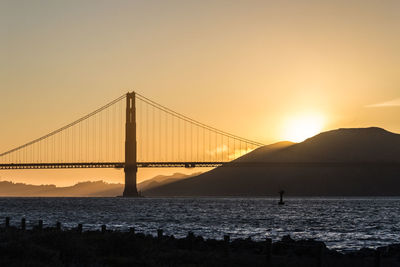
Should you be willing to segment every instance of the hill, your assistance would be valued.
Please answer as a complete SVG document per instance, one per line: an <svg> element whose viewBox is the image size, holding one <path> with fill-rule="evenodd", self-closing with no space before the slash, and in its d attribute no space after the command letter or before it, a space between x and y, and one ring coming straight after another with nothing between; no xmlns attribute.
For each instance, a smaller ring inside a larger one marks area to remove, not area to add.
<svg viewBox="0 0 400 267"><path fill-rule="evenodd" d="M341 129L325 132L308 139L301 143L282 142L262 147L236 160L231 163L195 177L154 188L145 191L144 194L150 196L276 196L278 191L282 189L292 196L400 196L400 135L392 133L380 128L373 127L371 128L361 128Z"/></svg>
<svg viewBox="0 0 400 267"><path fill-rule="evenodd" d="M21 183L15 183L7 181L0 181L0 197L21 197L19 196L28 197L113 197L121 195L125 185L118 183L107 183L103 181L85 182L78 183L72 186L64 187L57 187L54 185L32 185ZM201 173L195 173L191 175L187 175L179 173L176 173L168 176L164 175L160 175L138 184L138 190L142 191L151 189L151 188L167 184L196 175Z"/></svg>
<svg viewBox="0 0 400 267"><path fill-rule="evenodd" d="M116 196L122 192L123 188L123 184L113 184L107 183L103 181L87 182L78 183L72 186L64 187L58 187L54 185L33 185L21 183L15 183L7 181L0 181L0 196L3 197L72 197L99 197Z"/></svg>

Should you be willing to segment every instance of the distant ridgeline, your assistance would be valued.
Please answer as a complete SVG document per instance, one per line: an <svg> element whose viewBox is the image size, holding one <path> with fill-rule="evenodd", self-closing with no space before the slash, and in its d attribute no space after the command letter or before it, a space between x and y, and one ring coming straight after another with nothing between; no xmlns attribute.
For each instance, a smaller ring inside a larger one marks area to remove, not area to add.
<svg viewBox="0 0 400 267"><path fill-rule="evenodd" d="M90 182L85 182L79 183L75 185L66 187L57 187L54 185L32 185L21 183L14 183L6 181L0 181L0 196L3 197L82 197L91 197L89 196L98 197L107 197L116 196L123 191L123 184L112 184L106 183L102 181Z"/></svg>
<svg viewBox="0 0 400 267"><path fill-rule="evenodd" d="M290 196L400 196L400 135L392 133L380 128L366 128L340 129L319 134L300 143L282 142L262 147L234 161L226 166L220 167L195 177L152 188L143 193L148 196L277 196L279 190L283 189Z"/></svg>
<svg viewBox="0 0 400 267"><path fill-rule="evenodd" d="M21 183L14 183L7 181L0 181L0 197L79 197L113 197L121 195L124 189L124 185L119 183L107 183L103 181L87 182L82 182L72 186L62 187L57 187L54 185L32 185ZM138 185L138 190L147 190L159 186L200 174L201 173L196 173L189 175L178 173L168 176L160 175L140 183Z"/></svg>

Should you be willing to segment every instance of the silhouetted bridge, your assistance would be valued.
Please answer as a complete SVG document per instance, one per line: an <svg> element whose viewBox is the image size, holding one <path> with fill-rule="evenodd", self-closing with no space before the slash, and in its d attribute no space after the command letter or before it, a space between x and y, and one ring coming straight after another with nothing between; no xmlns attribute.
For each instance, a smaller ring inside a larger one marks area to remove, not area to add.
<svg viewBox="0 0 400 267"><path fill-rule="evenodd" d="M63 127L30 142L0 154L0 170L33 169L100 168L123 168L125 172L125 185L124 196L137 196L136 181L137 168L180 167L190 168L197 167L216 167L227 163L255 149L263 144L228 133L207 125L169 109L133 91L114 100L91 113Z"/></svg>

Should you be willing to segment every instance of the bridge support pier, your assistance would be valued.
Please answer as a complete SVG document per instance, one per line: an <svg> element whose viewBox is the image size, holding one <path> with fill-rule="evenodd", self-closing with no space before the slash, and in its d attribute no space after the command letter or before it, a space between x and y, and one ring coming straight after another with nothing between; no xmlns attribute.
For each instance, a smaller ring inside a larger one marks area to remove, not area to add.
<svg viewBox="0 0 400 267"><path fill-rule="evenodd" d="M130 167L128 166L124 168L125 174L125 186L123 194L123 197L139 197L136 184L137 168L136 166L132 166Z"/></svg>
<svg viewBox="0 0 400 267"><path fill-rule="evenodd" d="M124 170L125 174L125 188L123 193L123 197L138 197L138 193L136 184L137 180L137 153L136 130L136 120L135 97L135 93L133 92L127 94L126 116L125 155L125 166Z"/></svg>

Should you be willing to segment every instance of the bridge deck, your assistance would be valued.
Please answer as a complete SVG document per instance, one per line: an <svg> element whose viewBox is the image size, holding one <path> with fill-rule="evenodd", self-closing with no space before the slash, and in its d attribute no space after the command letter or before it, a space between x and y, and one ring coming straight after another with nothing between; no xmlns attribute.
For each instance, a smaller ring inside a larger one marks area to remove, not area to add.
<svg viewBox="0 0 400 267"><path fill-rule="evenodd" d="M235 161L231 162L137 162L137 168L169 168L173 167L178 168L185 168L206 167L210 168L222 166L233 167L273 167L282 166L289 167L287 166L308 167L314 167L318 166L331 167L346 167L350 166L357 167L364 167L374 168L378 167L400 168L400 162L240 162ZM0 164L0 170L34 169L67 169L90 168L109 168L122 169L126 166L124 162L91 162L87 163L32 163L10 164Z"/></svg>
<svg viewBox="0 0 400 267"><path fill-rule="evenodd" d="M98 163L90 162L88 163L42 163L4 164L0 164L0 170L30 169L64 169L87 168L112 168L121 169L125 167L125 162L104 162ZM137 165L138 168L148 168L171 167L181 167L185 168L204 167L216 167L221 166L225 162L138 162Z"/></svg>

